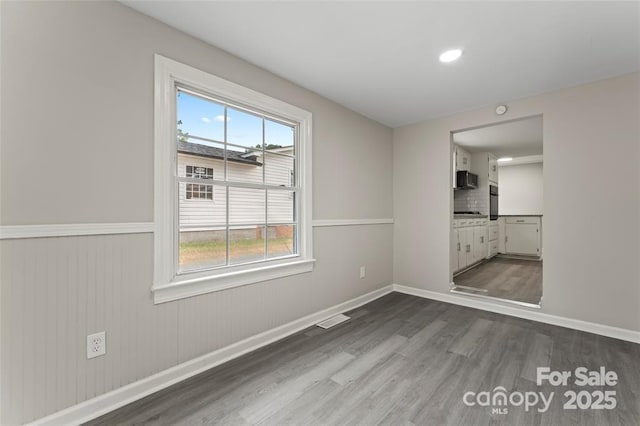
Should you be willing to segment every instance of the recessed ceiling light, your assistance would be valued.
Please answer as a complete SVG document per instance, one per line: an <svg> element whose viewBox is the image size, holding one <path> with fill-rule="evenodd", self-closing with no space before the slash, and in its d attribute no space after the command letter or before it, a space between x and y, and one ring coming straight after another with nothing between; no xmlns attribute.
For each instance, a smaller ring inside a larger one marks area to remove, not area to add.
<svg viewBox="0 0 640 426"><path fill-rule="evenodd" d="M513 158L509 157L502 157L504 158L500 158L496 161L503 162L508 162L513 160Z"/></svg>
<svg viewBox="0 0 640 426"><path fill-rule="evenodd" d="M444 63L448 63L456 60L459 59L463 52L459 49L451 49L453 50L448 50L444 52L439 56L439 60Z"/></svg>

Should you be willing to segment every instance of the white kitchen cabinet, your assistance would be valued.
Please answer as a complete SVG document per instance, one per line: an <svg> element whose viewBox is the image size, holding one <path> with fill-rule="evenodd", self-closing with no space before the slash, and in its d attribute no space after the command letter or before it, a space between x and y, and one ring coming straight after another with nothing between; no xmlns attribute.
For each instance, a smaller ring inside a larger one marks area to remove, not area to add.
<svg viewBox="0 0 640 426"><path fill-rule="evenodd" d="M498 240L498 223L489 225L488 231L489 233L489 237L488 239L490 242Z"/></svg>
<svg viewBox="0 0 640 426"><path fill-rule="evenodd" d="M505 217L505 253L510 254L536 256L540 256L541 241L540 222L540 217Z"/></svg>
<svg viewBox="0 0 640 426"><path fill-rule="evenodd" d="M499 229L498 224L493 221L488 227L488 247L487 258L490 258L498 254L498 241Z"/></svg>
<svg viewBox="0 0 640 426"><path fill-rule="evenodd" d="M497 157L489 152L488 157L489 172L488 177L489 183L497 186L498 184L498 166Z"/></svg>
<svg viewBox="0 0 640 426"><path fill-rule="evenodd" d="M498 253L498 242L497 240L495 241L490 241L489 244L489 257L492 257L497 255Z"/></svg>
<svg viewBox="0 0 640 426"><path fill-rule="evenodd" d="M456 171L471 171L471 154L459 146L456 146Z"/></svg>
<svg viewBox="0 0 640 426"><path fill-rule="evenodd" d="M474 242L473 233L473 227L467 227L465 228L459 228L459 241L461 244L461 251L459 257L459 269L462 269L473 264L474 262L474 255L473 246Z"/></svg>
<svg viewBox="0 0 640 426"><path fill-rule="evenodd" d="M473 257L474 263L482 260L487 257L488 249L488 234L486 226L477 226L472 228L473 230L474 240L473 251L474 255Z"/></svg>
<svg viewBox="0 0 640 426"><path fill-rule="evenodd" d="M486 258L488 249L488 234L487 219L454 219L454 229L452 230L451 259L451 268L453 272L457 272Z"/></svg>

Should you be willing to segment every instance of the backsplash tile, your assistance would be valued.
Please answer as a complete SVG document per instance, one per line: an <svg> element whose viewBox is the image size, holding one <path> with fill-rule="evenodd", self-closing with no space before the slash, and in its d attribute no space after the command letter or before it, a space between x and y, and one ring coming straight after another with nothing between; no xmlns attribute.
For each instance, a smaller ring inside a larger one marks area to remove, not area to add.
<svg viewBox="0 0 640 426"><path fill-rule="evenodd" d="M478 188L479 189L467 190L454 190L454 211L478 211L483 214L489 214L489 202L486 189Z"/></svg>

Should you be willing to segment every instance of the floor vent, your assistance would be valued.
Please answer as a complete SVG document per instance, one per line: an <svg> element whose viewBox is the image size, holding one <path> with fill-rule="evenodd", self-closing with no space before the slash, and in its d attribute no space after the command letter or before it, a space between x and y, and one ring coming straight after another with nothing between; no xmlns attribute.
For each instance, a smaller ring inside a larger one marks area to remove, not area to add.
<svg viewBox="0 0 640 426"><path fill-rule="evenodd" d="M327 329L350 319L351 318L343 314L339 314L332 317L317 324L316 323L317 326L322 328Z"/></svg>

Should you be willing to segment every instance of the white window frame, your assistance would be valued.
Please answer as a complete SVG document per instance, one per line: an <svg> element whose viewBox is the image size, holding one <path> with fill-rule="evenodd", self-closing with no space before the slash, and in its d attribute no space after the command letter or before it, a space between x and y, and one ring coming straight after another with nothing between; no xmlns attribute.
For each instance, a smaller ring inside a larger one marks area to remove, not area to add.
<svg viewBox="0 0 640 426"><path fill-rule="evenodd" d="M312 237L312 114L300 108L189 66L156 54L155 59L154 170L154 279L152 290L156 304L297 274L311 272L314 264ZM176 84L183 85L287 119L298 124L298 164L296 188L300 200L297 213L298 256L282 259L266 260L258 263L233 266L211 270L177 274L177 265L178 189L176 183L177 164L176 127Z"/></svg>

